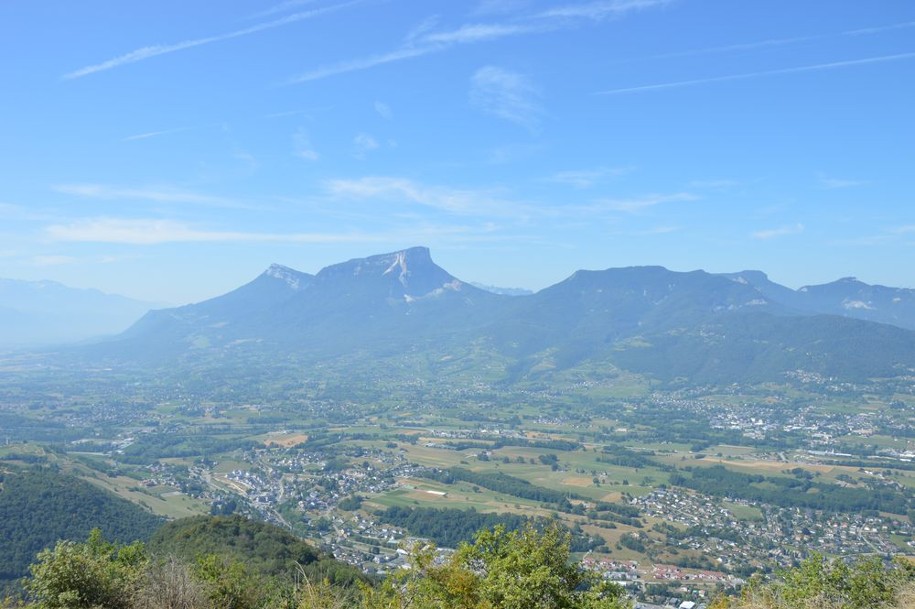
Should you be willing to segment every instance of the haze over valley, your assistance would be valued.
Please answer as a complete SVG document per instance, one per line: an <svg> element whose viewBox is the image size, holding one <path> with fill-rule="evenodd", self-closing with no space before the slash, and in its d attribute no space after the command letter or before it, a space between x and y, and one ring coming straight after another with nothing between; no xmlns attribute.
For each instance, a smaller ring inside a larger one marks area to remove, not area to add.
<svg viewBox="0 0 915 609"><path fill-rule="evenodd" d="M702 0L303 0L127 3L0 2L0 133L0 609L911 609L915 602L915 175L915 4L888 0L819 2Z"/></svg>

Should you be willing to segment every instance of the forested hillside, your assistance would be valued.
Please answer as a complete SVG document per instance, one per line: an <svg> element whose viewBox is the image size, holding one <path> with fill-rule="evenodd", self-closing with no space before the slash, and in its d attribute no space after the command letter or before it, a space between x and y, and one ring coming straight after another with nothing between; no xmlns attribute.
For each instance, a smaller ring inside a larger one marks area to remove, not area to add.
<svg viewBox="0 0 915 609"><path fill-rule="evenodd" d="M252 571L266 577L287 577L296 573L300 567L302 573L320 579L327 579L336 584L349 585L362 578L361 572L322 553L312 546L285 530L273 525L236 516L217 517L201 516L177 520L166 524L153 535L149 543L150 554L162 556L174 556L191 563L206 555L215 555L226 561L242 563Z"/></svg>
<svg viewBox="0 0 915 609"><path fill-rule="evenodd" d="M607 581L596 571L585 569L571 559L569 534L554 526L539 529L529 526L507 533L502 527L479 531L473 544L464 544L445 560L436 560L433 547L420 542L409 548L409 568L390 573L384 581L345 587L290 566L285 575L267 576L262 569L271 567L268 561L285 555L276 544L281 537L270 528L238 519L190 519L172 528L164 538L182 540L188 552L197 538L203 546L225 548L240 540L237 557L250 550L258 557L251 561L235 558L236 554L198 554L194 560L157 554L139 542L126 546L105 541L96 529L83 544L65 541L39 554L25 585L30 597L27 604L0 601L0 606L27 609L404 609L631 609L634 605L620 586ZM915 564L900 560L888 564L877 556L850 563L814 555L797 568L785 570L769 581L754 576L739 595L718 595L709 605L711 609L910 609L915 598Z"/></svg>
<svg viewBox="0 0 915 609"><path fill-rule="evenodd" d="M74 540L84 539L93 528L99 528L107 538L125 543L137 540L148 540L154 531L162 524L162 520L138 506L77 478L46 468L30 468L18 470L0 470L0 586L4 586L27 574L28 565L33 562L37 553L61 539Z"/></svg>

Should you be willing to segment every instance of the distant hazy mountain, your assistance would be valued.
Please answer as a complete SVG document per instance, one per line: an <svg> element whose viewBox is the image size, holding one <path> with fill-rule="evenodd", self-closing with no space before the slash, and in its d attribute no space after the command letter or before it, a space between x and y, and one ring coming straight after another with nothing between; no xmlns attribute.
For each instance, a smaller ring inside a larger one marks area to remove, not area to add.
<svg viewBox="0 0 915 609"><path fill-rule="evenodd" d="M757 381L784 378L785 372L799 369L851 379L896 375L915 367L915 333L898 328L835 316L802 314L770 297L751 285L701 271L678 273L659 267L635 267L600 271L578 271L569 278L530 297L514 299L515 306L497 324L498 344L520 359L514 369L519 377L542 366L544 361L562 369L588 361L609 361L622 368L648 374L663 380L686 379L695 382Z"/></svg>
<svg viewBox="0 0 915 609"><path fill-rule="evenodd" d="M116 347L127 353L167 357L187 351L198 353L210 350L248 351L260 348L278 348L318 354L341 353L354 349L376 349L386 352L466 333L470 328L478 327L502 297L461 282L433 262L427 248L417 247L398 252L352 260L324 268L314 276L274 264L255 280L228 294L196 304L150 312L124 334Z"/></svg>
<svg viewBox="0 0 915 609"><path fill-rule="evenodd" d="M340 263L310 275L275 265L247 285L218 298L183 307L151 312L116 340L102 342L84 353L129 361L201 363L209 368L233 366L242 371L287 361L313 361L322 365L336 357L376 364L410 355L427 362L450 361L455 353L471 356L462 366L505 371L506 382L581 365L613 365L666 380L684 379L700 383L781 379L788 371L801 370L852 379L906 375L915 370L915 332L865 319L849 319L850 313L879 311L877 292L811 288L795 291L773 283L758 271L719 276L701 271L679 273L655 266L576 272L568 279L534 294L510 297L491 293L461 282L432 261L428 249L422 247ZM419 374L392 366L390 374ZM860 301L867 306L843 305Z"/></svg>
<svg viewBox="0 0 915 609"><path fill-rule="evenodd" d="M470 282L471 285L477 288L496 294L511 296L524 296L533 294L532 290L521 288L508 288L493 286L476 282Z"/></svg>
<svg viewBox="0 0 915 609"><path fill-rule="evenodd" d="M90 289L75 289L50 281L25 281L0 279L0 348L27 347L76 341L122 332L149 310L150 304Z"/></svg>
<svg viewBox="0 0 915 609"><path fill-rule="evenodd" d="M854 278L843 278L827 284L806 286L793 290L770 281L762 271L744 271L725 275L735 281L748 283L772 300L800 311L836 315L889 324L915 330L915 290L866 284Z"/></svg>

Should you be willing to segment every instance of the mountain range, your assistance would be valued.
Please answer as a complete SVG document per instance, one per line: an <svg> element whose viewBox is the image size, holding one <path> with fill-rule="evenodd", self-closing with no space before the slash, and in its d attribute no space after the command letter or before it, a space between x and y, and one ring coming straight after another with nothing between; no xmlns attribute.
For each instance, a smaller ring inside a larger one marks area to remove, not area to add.
<svg viewBox="0 0 915 609"><path fill-rule="evenodd" d="M155 365L239 366L239 362L325 362L344 357L376 362L411 354L442 362L473 352L476 363L498 370L506 382L586 365L622 369L649 375L662 381L723 382L776 380L795 370L852 380L913 375L915 363L915 291L866 285L851 279L793 290L770 281L761 271L713 275L704 271L676 272L660 267L635 267L576 272L566 280L533 294L512 296L493 293L461 281L434 263L427 247L417 247L328 266L313 275L275 264L249 283L219 297L186 306L151 311L121 335L81 349L82 356Z"/></svg>
<svg viewBox="0 0 915 609"><path fill-rule="evenodd" d="M156 305L102 292L97 290L72 288L53 281L28 281L0 279L0 349L30 347L84 340L104 335L113 335L123 331Z"/></svg>

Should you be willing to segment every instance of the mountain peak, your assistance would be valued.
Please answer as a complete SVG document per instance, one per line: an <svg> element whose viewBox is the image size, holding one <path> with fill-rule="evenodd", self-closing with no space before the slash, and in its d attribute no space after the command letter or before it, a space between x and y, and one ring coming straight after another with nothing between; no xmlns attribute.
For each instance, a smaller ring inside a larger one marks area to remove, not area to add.
<svg viewBox="0 0 915 609"><path fill-rule="evenodd" d="M421 294L455 280L453 277L434 263L428 247L412 247L403 250L361 258L352 259L346 262L329 266L319 271L317 277L322 280L360 280L382 281L386 283L396 282L405 291L409 291L415 295L418 290Z"/></svg>
<svg viewBox="0 0 915 609"><path fill-rule="evenodd" d="M265 276L284 282L293 290L299 290L304 288L307 283L302 280L311 277L304 273L282 265L274 263L264 272Z"/></svg>
<svg viewBox="0 0 915 609"><path fill-rule="evenodd" d="M733 281L740 283L755 285L769 282L769 278L765 272L758 270L745 270L735 273L723 274Z"/></svg>

